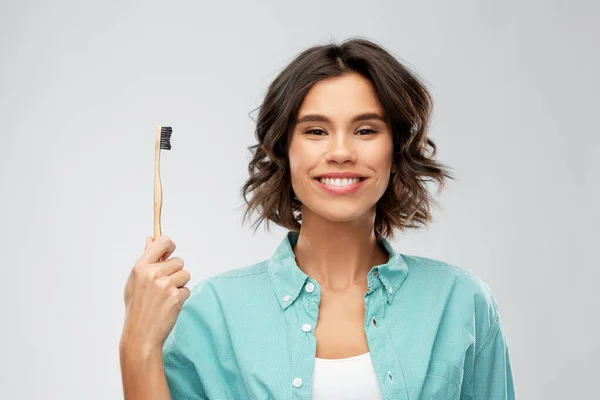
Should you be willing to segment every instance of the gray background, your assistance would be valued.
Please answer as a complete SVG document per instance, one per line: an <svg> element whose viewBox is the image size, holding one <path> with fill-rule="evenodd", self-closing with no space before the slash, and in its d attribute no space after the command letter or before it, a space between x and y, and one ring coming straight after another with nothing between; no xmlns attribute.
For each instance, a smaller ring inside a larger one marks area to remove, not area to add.
<svg viewBox="0 0 600 400"><path fill-rule="evenodd" d="M0 110L2 129L0 236L3 256L0 298L0 399L122 399L118 346L124 314L123 289L129 270L143 250L145 236L152 235L154 138L156 125L173 125L172 151L162 151L162 175L164 187L163 232L172 237L192 276L190 288L206 277L268 258L285 233L280 227L269 233L241 225L242 202L238 192L246 177L248 146L254 143L252 119L270 81L299 52L309 46L362 35L386 47L423 77L436 100L431 135L439 147L438 159L454 167L458 179L437 197L441 204L429 228L400 235L394 243L400 252L445 260L471 270L488 283L497 297L511 353L519 399L590 399L597 394L599 345L597 248L599 219L597 99L600 81L598 2L537 0L492 2L475 1L275 2L122 2L40 1L2 2L0 10Z"/></svg>

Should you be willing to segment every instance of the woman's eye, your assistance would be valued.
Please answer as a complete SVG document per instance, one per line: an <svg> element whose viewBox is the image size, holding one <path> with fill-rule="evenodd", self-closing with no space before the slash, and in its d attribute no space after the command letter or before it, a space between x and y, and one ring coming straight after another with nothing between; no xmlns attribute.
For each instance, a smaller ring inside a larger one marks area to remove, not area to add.
<svg viewBox="0 0 600 400"><path fill-rule="evenodd" d="M361 135L361 136L367 134L377 133L373 130L369 129L362 129L357 132L367 132L362 134Z"/></svg>
<svg viewBox="0 0 600 400"><path fill-rule="evenodd" d="M306 134L317 135L327 134L322 130L320 129L314 129L306 132ZM360 136L372 134L377 132L376 131L369 129L362 129L358 131Z"/></svg>

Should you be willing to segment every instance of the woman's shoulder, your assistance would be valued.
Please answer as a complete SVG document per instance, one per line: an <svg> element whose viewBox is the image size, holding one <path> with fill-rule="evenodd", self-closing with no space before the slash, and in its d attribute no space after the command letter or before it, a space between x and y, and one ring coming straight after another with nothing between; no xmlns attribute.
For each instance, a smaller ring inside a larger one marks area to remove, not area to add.
<svg viewBox="0 0 600 400"><path fill-rule="evenodd" d="M425 285L421 289L441 293L445 293L458 300L470 304L475 308L475 313L485 315L492 321L498 318L498 305L492 290L488 284L470 268L443 260L413 255L400 254L408 266L408 276L407 283L412 282L417 285Z"/></svg>
<svg viewBox="0 0 600 400"><path fill-rule="evenodd" d="M444 315L456 321L462 326L474 326L475 351L478 355L496 332L501 329L501 321L500 310L496 298L490 285L486 282L470 268L443 260L419 256L401 254L408 267L408 272L404 289L408 291L412 297L425 302L429 301L442 306ZM428 307L420 302L419 307Z"/></svg>
<svg viewBox="0 0 600 400"><path fill-rule="evenodd" d="M190 292L190 298L186 301L191 304L197 302L201 303L204 297L216 297L221 302L228 299L239 300L244 298L248 294L256 293L257 289L267 286L269 282L267 271L267 264L268 260L263 260L240 267L236 267L205 277L191 287Z"/></svg>
<svg viewBox="0 0 600 400"><path fill-rule="evenodd" d="M463 289L471 291L483 295L490 294L491 290L488 284L470 268L443 260L414 255L399 254L406 263L408 267L409 274L421 276L426 275L434 280L448 278L461 285Z"/></svg>

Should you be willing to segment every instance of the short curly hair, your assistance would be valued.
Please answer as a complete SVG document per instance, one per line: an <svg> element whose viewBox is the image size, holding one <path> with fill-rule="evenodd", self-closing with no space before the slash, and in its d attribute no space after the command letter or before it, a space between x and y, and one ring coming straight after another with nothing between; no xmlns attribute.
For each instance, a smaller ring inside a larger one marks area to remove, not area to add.
<svg viewBox="0 0 600 400"><path fill-rule="evenodd" d="M254 212L259 215L253 225L255 229L265 220L268 231L270 221L289 230L299 231L302 219L300 202L293 192L288 155L288 141L290 132L304 98L313 85L317 82L355 72L368 79L373 85L388 121L393 135L393 167L388 187L376 205L375 232L377 238L384 237L393 238L395 229L402 230L428 224L432 218L430 210L432 204L437 207L437 201L430 196L426 183L430 181L437 181L439 186L438 193L445 185L445 179L455 179L446 166L435 160L437 147L427 135L433 106L431 95L418 77L381 46L365 38L350 38L338 45L334 43L314 46L303 51L288 65L279 74L270 85L260 109L256 123L255 135L258 143L248 147L252 156L248 166L249 177L240 190L247 207L241 224Z"/></svg>

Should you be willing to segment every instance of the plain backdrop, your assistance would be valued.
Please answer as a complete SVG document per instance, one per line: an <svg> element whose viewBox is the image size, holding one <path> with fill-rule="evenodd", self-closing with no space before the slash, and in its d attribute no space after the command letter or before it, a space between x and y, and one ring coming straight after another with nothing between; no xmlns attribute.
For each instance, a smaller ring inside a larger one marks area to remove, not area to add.
<svg viewBox="0 0 600 400"><path fill-rule="evenodd" d="M153 175L155 126L173 126L172 151L162 151L163 231L174 239L192 277L190 288L204 278L269 258L286 231L281 228L253 230L240 222L244 207L239 190L247 177L248 147L255 143L253 119L271 80L304 48L358 36L376 41L417 72L434 95L435 111L430 135L438 146L438 159L453 168L457 178L439 196L431 226L399 235L394 243L399 252L444 260L475 272L496 295L508 340L518 399L591 399L597 394L600 348L598 285L599 169L599 4L592 1L317 1L287 2L95 1L2 1L0 8L0 114L1 118L0 199L1 286L0 291L0 399L122 399L118 349L124 314L123 286L153 227Z"/></svg>

